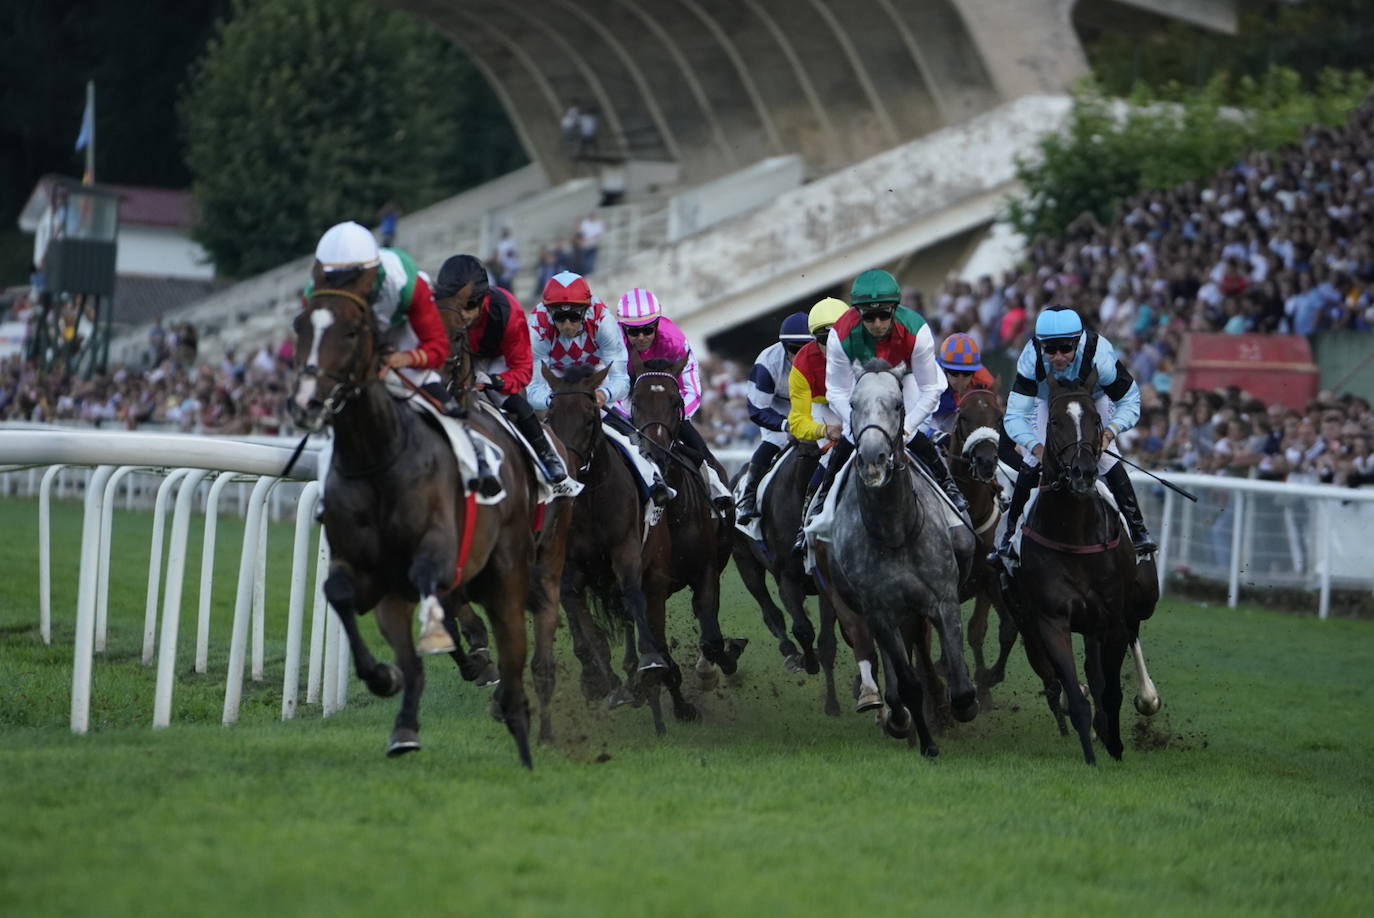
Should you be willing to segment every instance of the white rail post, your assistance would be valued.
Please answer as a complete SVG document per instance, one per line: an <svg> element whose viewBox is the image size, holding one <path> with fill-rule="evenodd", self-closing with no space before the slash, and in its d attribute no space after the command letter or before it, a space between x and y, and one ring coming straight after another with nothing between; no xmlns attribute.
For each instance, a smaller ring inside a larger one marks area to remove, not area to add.
<svg viewBox="0 0 1374 918"><path fill-rule="evenodd" d="M156 621L163 554L163 538L166 512L172 490L192 469L179 467L168 474L159 487L155 503L149 564L148 587L145 609L144 634L142 661L144 665L150 665L153 661L156 637Z"/></svg>
<svg viewBox="0 0 1374 918"><path fill-rule="evenodd" d="M314 527L313 520L321 483L313 481L306 484L299 493L294 536L292 570L288 609L288 621L285 656L285 670L283 680L282 720L292 719L296 712L299 684L299 670L305 596L310 570L310 536Z"/></svg>
<svg viewBox="0 0 1374 918"><path fill-rule="evenodd" d="M50 509L52 486L57 475L65 466L60 464L51 466L44 472L39 489L39 557L40 637L45 645L51 645L51 580Z"/></svg>
<svg viewBox="0 0 1374 918"><path fill-rule="evenodd" d="M1233 508L1228 589L1228 606L1235 609L1238 603L1239 577L1243 528L1242 524L1246 506L1245 493L1238 491L1230 496Z"/></svg>
<svg viewBox="0 0 1374 918"><path fill-rule="evenodd" d="M131 472L138 467L125 465L115 470L105 487L104 496L101 513L101 536L97 584L96 627L95 648L96 652L103 652L106 648L108 624L108 606L110 555L112 536L112 519L118 484Z"/></svg>
<svg viewBox="0 0 1374 918"><path fill-rule="evenodd" d="M168 573L164 599L153 717L153 728L169 727L174 684L180 609L190 516L198 484L209 474L208 470L197 469L189 472L181 485L174 514L168 562Z"/></svg>
<svg viewBox="0 0 1374 918"><path fill-rule="evenodd" d="M329 549L323 528L319 532L317 558L314 582L312 617L310 640L306 704L320 703L321 684L323 668L323 645L328 612L324 594L324 585L328 575L329 557Z"/></svg>
<svg viewBox="0 0 1374 918"><path fill-rule="evenodd" d="M254 575L257 560L256 545L261 528L260 521L270 489L277 479L263 475L258 479L247 502L247 510L244 528L244 543L241 552L239 574L222 720L223 725L231 725L238 720L241 698L245 655L247 647Z"/></svg>
<svg viewBox="0 0 1374 918"><path fill-rule="evenodd" d="M71 702L71 730L76 733L86 733L89 723L90 694L95 632L95 604L100 526L100 515L105 483L114 470L114 466L99 466L91 476L86 489L73 663Z"/></svg>
<svg viewBox="0 0 1374 918"><path fill-rule="evenodd" d="M195 657L195 672L202 674L208 672L208 651L217 527L218 507L221 493L235 477L232 472L221 472L212 484L207 497L202 548L200 586Z"/></svg>
<svg viewBox="0 0 1374 918"><path fill-rule="evenodd" d="M1331 537L1332 519L1329 500L1317 499L1319 527L1320 588L1319 597L1319 618L1323 620L1329 618L1331 585L1332 551L1332 541Z"/></svg>
<svg viewBox="0 0 1374 918"><path fill-rule="evenodd" d="M261 516L257 546L256 569L253 585L252 627L251 632L251 679L256 682L262 681L264 676L265 596L269 531L268 527L271 503L269 498L265 503L264 512ZM274 487L269 494L276 494Z"/></svg>
<svg viewBox="0 0 1374 918"><path fill-rule="evenodd" d="M1163 502L1159 549L1156 556L1159 597L1163 597L1166 584L1169 559L1169 544L1173 529L1172 517L1177 495L1172 489L1166 487Z"/></svg>

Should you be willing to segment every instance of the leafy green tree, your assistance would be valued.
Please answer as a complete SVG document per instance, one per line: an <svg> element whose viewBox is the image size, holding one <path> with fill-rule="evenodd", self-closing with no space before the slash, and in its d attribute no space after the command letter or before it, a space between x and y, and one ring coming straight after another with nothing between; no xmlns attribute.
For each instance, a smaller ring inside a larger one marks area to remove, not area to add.
<svg viewBox="0 0 1374 918"><path fill-rule="evenodd" d="M507 126L507 140L488 138L486 164L463 157L467 124L507 124L489 89L462 55L441 36L399 13L383 10L367 0L240 0L195 69L180 107L188 163L200 212L195 234L225 276L245 276L309 252L323 229L345 218L372 225L379 209L390 200L411 211L469 185L520 164L522 157Z"/></svg>
<svg viewBox="0 0 1374 918"><path fill-rule="evenodd" d="M1039 145L1037 156L1017 158L1017 174L1026 193L1009 203L1009 221L1029 239L1039 234L1059 235L1085 211L1104 224L1112 219L1117 204L1141 190L1170 188L1189 181L1205 180L1248 150L1271 151L1298 140L1307 125L1338 123L1369 94L1371 83L1363 74L1325 71L1310 92L1293 70L1274 68L1258 80L1247 77L1233 82L1219 75L1200 88L1184 88L1172 83L1156 93L1140 84L1129 100L1111 99L1095 84L1088 84L1076 95L1066 130L1046 136Z"/></svg>

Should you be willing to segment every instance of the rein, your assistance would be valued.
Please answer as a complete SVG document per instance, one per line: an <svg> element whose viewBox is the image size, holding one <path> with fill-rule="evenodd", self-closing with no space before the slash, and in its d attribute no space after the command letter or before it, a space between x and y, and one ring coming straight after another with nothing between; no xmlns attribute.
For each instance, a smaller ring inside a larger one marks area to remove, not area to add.
<svg viewBox="0 0 1374 918"><path fill-rule="evenodd" d="M571 452L581 457L585 455L585 460L576 470L580 476L589 470L601 439L605 434L601 431L600 410L598 405L597 409L598 413L593 425L592 441L585 454L570 443L564 441L564 446ZM596 398L594 393L581 389L572 389L550 393L550 400L557 397L581 395L587 397L596 405Z"/></svg>

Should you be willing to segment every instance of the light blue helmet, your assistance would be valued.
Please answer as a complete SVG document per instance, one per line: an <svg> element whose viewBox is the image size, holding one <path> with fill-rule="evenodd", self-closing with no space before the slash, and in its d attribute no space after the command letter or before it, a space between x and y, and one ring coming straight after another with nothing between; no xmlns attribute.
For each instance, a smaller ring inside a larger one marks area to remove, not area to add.
<svg viewBox="0 0 1374 918"><path fill-rule="evenodd" d="M1037 318L1035 326L1035 337L1041 341L1058 338L1076 337L1083 332L1082 320L1076 312L1065 306L1053 306L1041 311Z"/></svg>

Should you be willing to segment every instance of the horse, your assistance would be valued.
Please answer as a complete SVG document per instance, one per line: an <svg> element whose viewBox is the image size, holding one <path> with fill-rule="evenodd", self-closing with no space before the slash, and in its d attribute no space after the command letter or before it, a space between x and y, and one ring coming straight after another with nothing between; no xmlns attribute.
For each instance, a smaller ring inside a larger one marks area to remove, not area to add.
<svg viewBox="0 0 1374 918"><path fill-rule="evenodd" d="M647 525L632 468L605 436L596 391L609 372L609 365L599 370L589 366L571 366L561 378L545 366L540 369L550 386L549 425L573 457L569 466L584 488L574 502L561 594L576 655L582 665L581 688L588 702L604 698L613 706L635 702L647 694L658 735L666 733L655 685L660 677L669 689L677 719L690 722L699 718L699 711L681 695L682 673L668 649L663 620L671 552L666 524ZM608 639L590 613L587 596L593 597L603 611L620 613L609 624L625 628L627 682L623 685L611 667Z"/></svg>
<svg viewBox="0 0 1374 918"><path fill-rule="evenodd" d="M558 618L559 590L572 514L572 501L560 496L545 505L538 530L526 606L534 625L534 651L530 666L540 704L539 743L553 743L552 703L556 678L554 647ZM533 472L533 458L495 415L500 410L489 402L477 409L484 387L477 382L474 355L470 349L467 328L452 322L441 308L451 347L444 374L447 387L458 402L469 422L499 444L507 457L517 454L523 457L523 464ZM491 684L492 667L486 648L487 632L467 601L450 603L464 638L469 640L475 662L462 670L466 679L474 668L480 673L474 680L478 685ZM548 438L566 464L567 451L555 435Z"/></svg>
<svg viewBox="0 0 1374 918"><path fill-rule="evenodd" d="M297 377L289 403L296 424L310 432L333 426L333 450L325 486L323 526L332 554L324 592L346 632L358 676L380 697L404 693L385 752L393 758L420 749L418 710L425 674L411 630L411 612L419 601L420 648L426 652L452 651L460 663L456 625L440 599L455 589L483 604L496 634L500 679L493 701L514 740L521 763L532 769L529 741L529 707L523 687L526 640L522 612L528 590L532 543L528 533L534 508L532 475L517 460L504 464L501 475L509 498L496 505L482 508L463 492L458 461L446 438L434 422L389 393L383 381L384 334L367 301L353 290L323 287L317 271L316 288L294 323L298 345L295 360ZM373 609L397 664L378 663L359 633L357 617Z"/></svg>
<svg viewBox="0 0 1374 918"><path fill-rule="evenodd" d="M819 590L811 574L805 570L803 557L791 549L804 512L803 502L807 484L818 467L822 453L814 442L798 441L781 457L761 500L759 525L763 539L758 542L737 528L733 534L732 555L742 583L759 604L764 624L776 639L786 672L814 674L824 668L826 679L824 710L828 715L839 715L839 706L834 684L834 665L837 647L834 629L837 616L827 591ZM808 595L817 595L820 608L820 631L819 638L806 613L805 600ZM792 625L792 637L788 634L783 612L772 600L766 578L771 573Z"/></svg>
<svg viewBox="0 0 1374 918"><path fill-rule="evenodd" d="M631 422L640 435L641 443L653 450L663 462L665 482L678 493L666 509L671 537L671 569L667 592L662 594L662 601L686 586L691 588L693 613L698 623L700 656L695 667L704 687L714 684L713 665L728 676L737 671L737 661L747 645L747 638L724 638L719 626L720 578L730 556L734 527L733 512L720 519L712 511L710 494L700 471L673 449L686 411L678 380L686 365L687 355L674 362L661 358L642 361L636 353L631 357L633 381L630 394ZM706 459L724 479L724 471L713 455Z"/></svg>
<svg viewBox="0 0 1374 918"><path fill-rule="evenodd" d="M912 470L903 442L904 408L900 377L885 360L875 359L866 363L852 393L850 424L855 434L855 452L846 481L839 483L829 549L829 573L838 594L868 625L882 660L886 707L880 718L884 730L893 737L911 739L913 723L922 755L933 758L939 754L925 720L923 687L910 653L924 619L934 620L950 670L953 717L966 723L976 715L979 703L962 658L962 627L958 598L961 575L957 554L960 549L945 522L943 498L936 494L934 484Z"/></svg>
<svg viewBox="0 0 1374 918"><path fill-rule="evenodd" d="M1096 764L1091 732L1095 730L1111 757L1121 759L1124 748L1120 735L1121 669L1127 651L1134 653L1142 687L1135 704L1142 714L1158 710L1158 700L1138 647L1139 622L1150 616L1158 597L1153 561L1138 563L1117 512L1096 492L1097 467L1101 452L1102 424L1092 394L1096 381L1095 371L1083 383L1048 377L1050 402L1042 463L1040 496L1027 513L1021 550L1021 563L1015 579L1023 638L1032 666L1037 666L1036 654L1044 654L1066 697L1069 717L1079 737L1086 764ZM1083 634L1085 669L1093 701L1092 709L1078 681L1073 652L1072 632ZM1058 693L1052 693L1045 673L1050 710L1057 714Z"/></svg>
<svg viewBox="0 0 1374 918"><path fill-rule="evenodd" d="M966 579L960 593L961 603L973 598L976 606L968 624L968 641L975 660L974 680L981 700L988 699L990 688L1004 680L1006 663L1015 644L1018 631L1015 619L1004 606L997 580L999 573L985 558L995 547L998 523L1001 518L1000 489L997 479L999 432L1003 414L994 392L983 389L970 389L959 401L947 446L950 470L969 504L969 513L978 542L970 577ZM986 664L983 648L988 626L989 607L996 609L999 620L999 648L996 660L990 669Z"/></svg>

